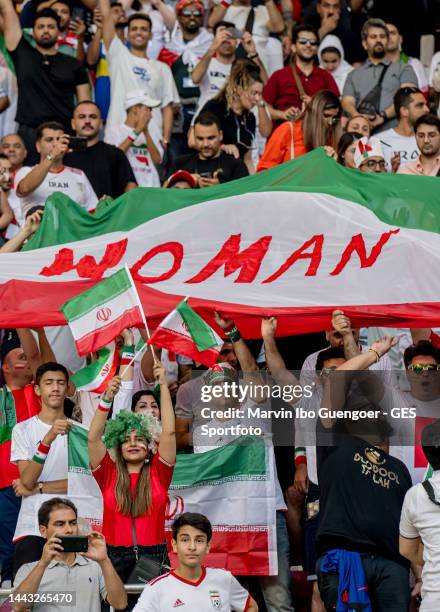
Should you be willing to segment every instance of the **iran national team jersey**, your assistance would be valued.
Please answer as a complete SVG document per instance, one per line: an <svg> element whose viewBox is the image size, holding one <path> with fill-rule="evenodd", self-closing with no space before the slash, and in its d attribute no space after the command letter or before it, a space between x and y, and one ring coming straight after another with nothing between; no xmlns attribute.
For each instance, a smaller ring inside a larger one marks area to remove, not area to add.
<svg viewBox="0 0 440 612"><path fill-rule="evenodd" d="M141 133L127 150L126 155L130 163L139 187L160 187L160 179L157 171L147 147L145 135ZM124 124L107 126L104 141L117 147L133 132L133 129ZM154 124L151 122L150 134L159 151L162 156L163 152L160 142L161 135Z"/></svg>
<svg viewBox="0 0 440 612"><path fill-rule="evenodd" d="M23 218L31 208L38 205L44 206L48 197L55 192L62 192L79 205L89 211L95 209L98 202L98 199L87 177L82 170L65 166L58 171L49 171L40 185L31 193L24 197L20 198ZM18 170L15 176L14 182L16 189L20 182L33 168L25 166Z"/></svg>
<svg viewBox="0 0 440 612"><path fill-rule="evenodd" d="M133 612L206 612L213 611L228 612L232 610L241 612L248 609L251 599L248 593L230 572L222 569L204 568L201 578L195 583L190 582L178 576L172 571L153 580L146 585L135 607Z"/></svg>

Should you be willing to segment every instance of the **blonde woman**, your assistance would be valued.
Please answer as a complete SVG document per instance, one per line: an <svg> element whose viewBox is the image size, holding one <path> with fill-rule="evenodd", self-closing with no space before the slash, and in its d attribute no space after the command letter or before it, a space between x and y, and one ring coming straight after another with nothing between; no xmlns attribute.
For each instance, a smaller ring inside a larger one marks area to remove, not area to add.
<svg viewBox="0 0 440 612"><path fill-rule="evenodd" d="M270 135L272 128L272 122L269 115L262 97L263 83L258 66L254 62L247 60L237 60L233 66L228 80L223 88L216 97L208 101L201 110L201 112L210 112L216 115L220 122L220 126L223 134L223 150L237 158L242 159L246 164L250 173L256 172L252 160L252 151L256 134L257 122L252 110L256 106L258 110L258 128L261 135L266 138Z"/></svg>

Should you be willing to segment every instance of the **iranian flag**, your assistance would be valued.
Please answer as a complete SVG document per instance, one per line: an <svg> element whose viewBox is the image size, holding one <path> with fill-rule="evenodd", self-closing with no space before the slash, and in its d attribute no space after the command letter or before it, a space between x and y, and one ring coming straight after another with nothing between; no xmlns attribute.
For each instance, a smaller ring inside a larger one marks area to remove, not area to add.
<svg viewBox="0 0 440 612"><path fill-rule="evenodd" d="M114 341L109 344L98 351L96 360L73 374L71 379L77 390L86 391L97 393L104 393L108 383L115 374L118 364L118 354L116 348L116 344Z"/></svg>
<svg viewBox="0 0 440 612"><path fill-rule="evenodd" d="M199 454L178 456L169 493L168 527L176 516L183 512L198 512L208 517L213 527L213 537L210 552L207 558L207 565L228 570L237 575L277 575L276 518L274 455L269 441L258 437L249 437L240 439L223 447Z"/></svg>
<svg viewBox="0 0 440 612"><path fill-rule="evenodd" d="M160 324L151 336L149 343L167 349L172 352L186 356L209 367L215 364L221 349L223 342L219 335L183 300Z"/></svg>
<svg viewBox="0 0 440 612"><path fill-rule="evenodd" d="M101 203L92 215L58 192L48 199L40 229L20 253L0 254L0 327L59 325L67 323L59 306L98 285L126 266L131 273L150 326L154 329L188 295L190 306L212 327L214 310L235 321L244 337L260 337L261 316L278 316L280 335L329 329L332 309L343 309L355 326L425 327L438 325L440 308L440 186L437 178L386 174L366 174L340 166L320 149L264 172L207 189L189 190L138 188L109 203ZM98 330L111 322L95 322L91 328ZM104 338L101 347L115 337ZM79 337L91 330L81 329ZM108 307L103 296L102 308Z"/></svg>
<svg viewBox="0 0 440 612"><path fill-rule="evenodd" d="M103 505L101 492L98 485L91 472L89 462L89 456L87 436L88 436L88 430L80 425L73 425L68 432L68 498L72 500L77 507L79 517L88 521L93 530L101 530L102 526Z"/></svg>
<svg viewBox="0 0 440 612"><path fill-rule="evenodd" d="M126 269L122 269L101 282L95 286L63 304L61 308L72 332L77 350L79 355L84 355L97 350L104 346L126 328L141 323L143 316L138 296L130 274Z"/></svg>

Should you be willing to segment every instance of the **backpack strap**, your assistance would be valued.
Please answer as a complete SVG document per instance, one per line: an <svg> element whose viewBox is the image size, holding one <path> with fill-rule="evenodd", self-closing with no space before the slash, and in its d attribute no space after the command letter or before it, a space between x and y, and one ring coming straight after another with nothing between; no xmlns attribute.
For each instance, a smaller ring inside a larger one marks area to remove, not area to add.
<svg viewBox="0 0 440 612"><path fill-rule="evenodd" d="M439 506L440 506L440 502L435 499L435 494L432 485L429 480L422 481L422 485L427 493L430 500L435 504Z"/></svg>

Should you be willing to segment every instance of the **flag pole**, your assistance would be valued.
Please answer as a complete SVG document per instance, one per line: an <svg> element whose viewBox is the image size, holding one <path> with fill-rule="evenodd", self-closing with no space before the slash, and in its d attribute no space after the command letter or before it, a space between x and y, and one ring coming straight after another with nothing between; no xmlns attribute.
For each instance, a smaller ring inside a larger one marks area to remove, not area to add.
<svg viewBox="0 0 440 612"><path fill-rule="evenodd" d="M141 314L143 322L147 335L148 341L151 337L151 336L145 315L141 301L138 293L133 279L129 269L127 265L124 265L125 269L129 278L137 301ZM135 354L121 374L122 377L128 368L132 365L135 359L145 347L141 347L141 349ZM151 350L152 355L154 363L157 364L158 362L152 345L148 344Z"/></svg>

